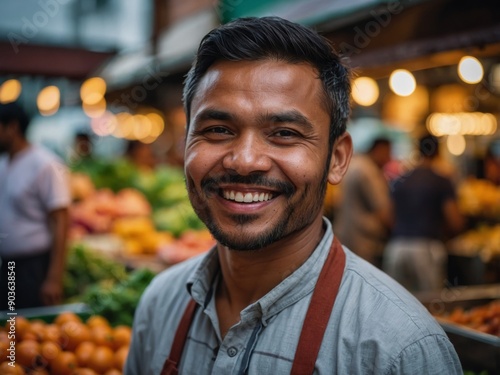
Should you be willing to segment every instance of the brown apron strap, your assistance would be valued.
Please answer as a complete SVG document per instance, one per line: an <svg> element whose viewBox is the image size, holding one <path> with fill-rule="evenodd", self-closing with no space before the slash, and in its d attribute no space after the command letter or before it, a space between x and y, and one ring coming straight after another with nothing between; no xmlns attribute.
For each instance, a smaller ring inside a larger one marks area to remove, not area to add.
<svg viewBox="0 0 500 375"><path fill-rule="evenodd" d="M335 236L325 263L318 278L303 325L292 368L291 375L312 374L323 338L340 285L345 265L345 254L339 241ZM164 364L161 375L177 375L180 361L190 326L195 314L197 303L191 299L186 308L176 332L170 354Z"/></svg>
<svg viewBox="0 0 500 375"><path fill-rule="evenodd" d="M178 375L178 368L187 337L188 333L190 327L196 311L197 303L191 298L185 310L178 327L175 335L170 354L165 362L162 370L160 375Z"/></svg>
<svg viewBox="0 0 500 375"><path fill-rule="evenodd" d="M296 351L291 374L296 375L312 374L328 323L339 289L345 265L345 254L339 241L335 236L330 251L317 281L304 322Z"/></svg>

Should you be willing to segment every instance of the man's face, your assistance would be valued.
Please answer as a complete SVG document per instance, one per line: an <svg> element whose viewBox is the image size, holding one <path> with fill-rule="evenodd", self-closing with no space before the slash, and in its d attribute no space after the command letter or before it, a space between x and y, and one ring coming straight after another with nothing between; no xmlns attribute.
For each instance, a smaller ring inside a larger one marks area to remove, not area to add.
<svg viewBox="0 0 500 375"><path fill-rule="evenodd" d="M236 250L252 250L264 248L292 234L309 229L314 221L322 215L322 205L328 169L328 140L330 117L323 101L322 85L315 70L309 64L290 64L282 61L265 60L259 61L228 62L224 61L214 64L202 78L191 106L191 123L188 130L185 154L186 181L190 199L195 210L220 244Z"/></svg>

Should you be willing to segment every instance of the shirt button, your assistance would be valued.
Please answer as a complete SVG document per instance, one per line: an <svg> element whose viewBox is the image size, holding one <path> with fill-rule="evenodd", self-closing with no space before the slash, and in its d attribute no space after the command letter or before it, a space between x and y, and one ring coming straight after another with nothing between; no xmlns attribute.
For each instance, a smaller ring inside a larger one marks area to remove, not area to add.
<svg viewBox="0 0 500 375"><path fill-rule="evenodd" d="M230 357L234 357L238 352L238 351L235 347L232 347L228 348L227 352Z"/></svg>

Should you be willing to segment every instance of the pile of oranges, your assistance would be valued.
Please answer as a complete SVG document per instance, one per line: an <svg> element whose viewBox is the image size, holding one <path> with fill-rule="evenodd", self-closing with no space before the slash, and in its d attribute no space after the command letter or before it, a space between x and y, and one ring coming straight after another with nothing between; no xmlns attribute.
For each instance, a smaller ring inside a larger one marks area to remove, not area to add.
<svg viewBox="0 0 500 375"><path fill-rule="evenodd" d="M52 324L47 323L41 320L29 320L21 316L16 316L15 325L15 367L8 358L12 340L9 336L13 329L7 325L0 328L0 375L99 375L121 375L128 352L131 338L131 328L127 326L120 326L112 327L105 317L94 315L83 321L79 316L72 312L63 312L56 317Z"/></svg>

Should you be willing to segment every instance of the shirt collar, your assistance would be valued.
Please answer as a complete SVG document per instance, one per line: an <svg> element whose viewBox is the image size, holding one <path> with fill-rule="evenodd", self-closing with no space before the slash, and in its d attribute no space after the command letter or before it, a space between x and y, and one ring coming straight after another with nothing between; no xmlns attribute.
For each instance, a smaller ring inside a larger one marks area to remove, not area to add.
<svg viewBox="0 0 500 375"><path fill-rule="evenodd" d="M254 303L250 305L241 312L241 320L246 319L259 318L265 326L268 320L273 316L304 297L313 291L315 284L329 251L333 238L333 234L330 222L324 217L325 234L318 245L309 257L303 264L268 293ZM214 247L207 254L189 278L187 284L187 288L193 299L202 306L206 307L214 294L213 292L220 274L220 270L219 259L216 247Z"/></svg>

